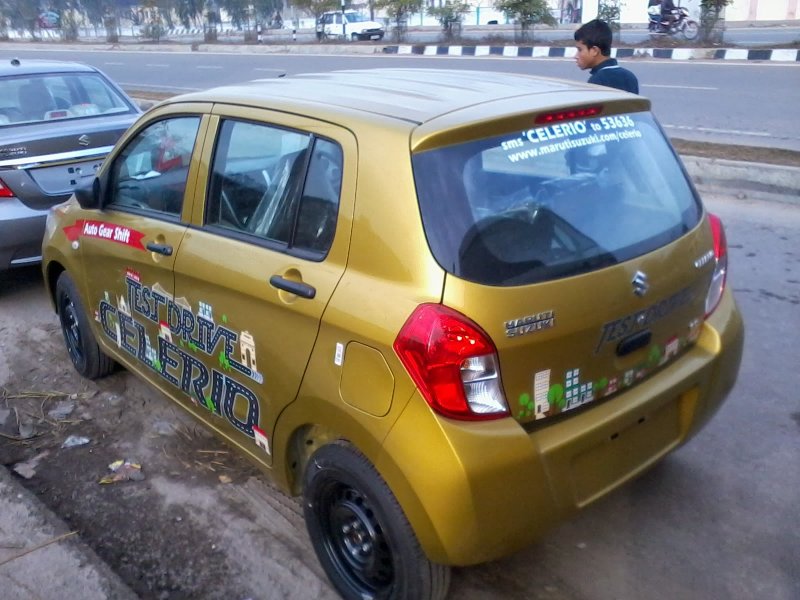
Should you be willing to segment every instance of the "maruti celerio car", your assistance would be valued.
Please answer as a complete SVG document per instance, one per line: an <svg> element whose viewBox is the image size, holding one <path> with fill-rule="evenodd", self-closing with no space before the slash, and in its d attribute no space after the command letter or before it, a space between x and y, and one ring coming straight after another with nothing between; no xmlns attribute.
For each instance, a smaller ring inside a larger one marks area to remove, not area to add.
<svg viewBox="0 0 800 600"><path fill-rule="evenodd" d="M121 135L142 113L122 90L95 68L77 63L14 59L0 63L0 271L39 262L46 217L49 208L68 199L80 183L95 176L95 171Z"/></svg>
<svg viewBox="0 0 800 600"><path fill-rule="evenodd" d="M122 137L92 183L50 213L44 245L44 275L74 367L87 378L104 376L116 361L149 382L263 467L286 493L301 495L310 539L332 583L344 598L442 599L448 590L450 567L494 560L534 542L549 528L642 472L695 435L720 406L736 380L742 351L743 323L726 279L727 246L721 221L707 211L644 98L607 88L519 75L470 71L379 69L305 75L226 87L176 97L150 110Z"/></svg>

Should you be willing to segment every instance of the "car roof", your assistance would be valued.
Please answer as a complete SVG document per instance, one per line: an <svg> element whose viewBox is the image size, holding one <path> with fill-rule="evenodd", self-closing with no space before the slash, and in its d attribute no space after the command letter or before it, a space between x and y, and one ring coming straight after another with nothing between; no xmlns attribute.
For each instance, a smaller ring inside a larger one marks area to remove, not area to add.
<svg viewBox="0 0 800 600"><path fill-rule="evenodd" d="M75 62L46 60L13 58L0 61L0 77L22 75L42 74L58 72L96 72L96 69L88 65Z"/></svg>
<svg viewBox="0 0 800 600"><path fill-rule="evenodd" d="M615 99L630 99L636 97L617 90L563 80L518 74L467 70L382 68L303 74L278 78L257 80L241 84L215 88L177 97L173 101L220 102L295 112L307 112L324 119L327 114L334 120L342 121L355 114L379 116L420 124L452 112L513 99L525 99L531 111L589 101L605 101Z"/></svg>

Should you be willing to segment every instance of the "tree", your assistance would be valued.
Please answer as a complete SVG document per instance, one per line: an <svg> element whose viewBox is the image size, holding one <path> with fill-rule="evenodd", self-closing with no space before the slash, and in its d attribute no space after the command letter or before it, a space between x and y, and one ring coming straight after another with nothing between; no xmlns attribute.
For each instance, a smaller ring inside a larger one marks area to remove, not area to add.
<svg viewBox="0 0 800 600"><path fill-rule="evenodd" d="M314 17L317 22L324 12L342 9L341 8L341 3L337 0L294 0L292 4L295 8L304 11Z"/></svg>
<svg viewBox="0 0 800 600"><path fill-rule="evenodd" d="M614 33L618 41L619 39L620 33L620 21L621 5L624 5L624 0L600 0L598 7L598 14L597 18L606 22Z"/></svg>
<svg viewBox="0 0 800 600"><path fill-rule="evenodd" d="M463 16L471 11L471 7L469 3L465 2L446 0L445 4L441 6L429 6L427 10L427 14L436 18L442 27L446 40L451 40L459 36Z"/></svg>
<svg viewBox="0 0 800 600"><path fill-rule="evenodd" d="M425 0L376 0L373 5L377 8L384 8L391 19L395 21L395 36L397 41L401 41L405 33L408 16L412 14L420 12L424 4Z"/></svg>
<svg viewBox="0 0 800 600"><path fill-rule="evenodd" d="M722 20L721 15L725 7L733 3L733 0L701 0L700 5L700 27L701 39L705 42L722 42L723 29L720 25Z"/></svg>
<svg viewBox="0 0 800 600"><path fill-rule="evenodd" d="M505 14L507 18L515 20L519 24L521 32L520 39L522 41L532 40L532 28L539 23L551 26L557 25L557 21L552 15L548 6L547 0L495 0L495 7Z"/></svg>

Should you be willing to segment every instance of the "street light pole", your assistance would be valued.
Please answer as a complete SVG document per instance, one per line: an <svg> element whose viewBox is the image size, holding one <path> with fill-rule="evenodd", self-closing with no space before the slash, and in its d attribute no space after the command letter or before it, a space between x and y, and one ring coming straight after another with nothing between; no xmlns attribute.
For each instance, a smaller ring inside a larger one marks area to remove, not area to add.
<svg viewBox="0 0 800 600"><path fill-rule="evenodd" d="M342 20L342 35L343 39L346 39L346 33L345 12L345 0L341 0Z"/></svg>

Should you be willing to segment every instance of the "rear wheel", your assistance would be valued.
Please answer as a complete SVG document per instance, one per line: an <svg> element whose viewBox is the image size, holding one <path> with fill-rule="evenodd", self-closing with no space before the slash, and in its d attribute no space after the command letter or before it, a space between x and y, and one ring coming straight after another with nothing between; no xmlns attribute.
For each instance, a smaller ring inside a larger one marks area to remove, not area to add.
<svg viewBox="0 0 800 600"><path fill-rule="evenodd" d="M425 555L399 504L385 482L367 459L351 446L343 442L336 442L320 448L309 461L304 478L304 510L307 527L317 555L330 580L344 598L355 600L375 598L398 600L433 600L445 598L449 585L450 571L448 567L431 562Z"/></svg>
<svg viewBox="0 0 800 600"><path fill-rule="evenodd" d="M699 31L699 27L696 21L688 20L684 25L682 33L683 37L687 40L693 40L697 38Z"/></svg>
<svg viewBox="0 0 800 600"><path fill-rule="evenodd" d="M97 379L109 374L113 369L113 360L102 352L91 330L86 311L82 303L73 280L66 271L58 277L56 288L56 305L63 335L70 358L76 370L83 376L90 379Z"/></svg>
<svg viewBox="0 0 800 600"><path fill-rule="evenodd" d="M355 33L352 33L351 36L351 41L356 42L360 40L360 38L359 34Z"/></svg>

